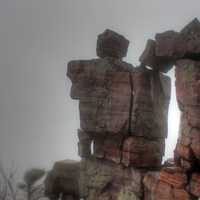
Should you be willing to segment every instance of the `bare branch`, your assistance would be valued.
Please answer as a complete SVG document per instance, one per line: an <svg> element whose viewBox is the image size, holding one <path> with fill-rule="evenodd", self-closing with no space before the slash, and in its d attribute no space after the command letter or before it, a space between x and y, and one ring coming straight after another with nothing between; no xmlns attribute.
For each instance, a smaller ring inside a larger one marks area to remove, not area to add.
<svg viewBox="0 0 200 200"><path fill-rule="evenodd" d="M3 193L1 192L3 195L3 197L1 194L1 199L4 200L8 199L10 197L12 200L16 200L16 191L14 187L13 180L14 179L15 171L10 171L10 173L8 176L6 173L0 160L0 173L2 177L3 189Z"/></svg>

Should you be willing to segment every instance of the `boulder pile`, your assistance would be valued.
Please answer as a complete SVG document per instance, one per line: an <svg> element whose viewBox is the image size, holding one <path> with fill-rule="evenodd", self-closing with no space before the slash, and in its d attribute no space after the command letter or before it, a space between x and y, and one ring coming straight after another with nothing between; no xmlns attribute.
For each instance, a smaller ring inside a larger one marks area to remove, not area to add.
<svg viewBox="0 0 200 200"><path fill-rule="evenodd" d="M200 23L196 18L180 32L169 31L155 35L155 40L148 40L146 47L140 58L141 66L135 67L123 60L127 53L129 42L125 37L111 30L107 30L98 36L97 43L97 59L72 61L68 63L67 75L72 82L71 93L71 99L79 100L80 120L80 127L78 131L78 153L81 158L80 162L74 164L77 176L73 175L72 164L67 162L59 164L65 167L67 176L59 179L59 184L64 185L56 191L58 195L52 195L54 187L52 183L56 178L57 164L47 178L46 183L46 194L53 200L62 195L62 200L73 199L96 200L194 200L200 197L200 73ZM171 80L164 73L169 70L175 65L176 77L176 92L178 104L182 114L179 135L173 159L162 164L162 159L165 149L165 140L167 136L168 110L171 91ZM75 189L66 185L76 185Z"/></svg>

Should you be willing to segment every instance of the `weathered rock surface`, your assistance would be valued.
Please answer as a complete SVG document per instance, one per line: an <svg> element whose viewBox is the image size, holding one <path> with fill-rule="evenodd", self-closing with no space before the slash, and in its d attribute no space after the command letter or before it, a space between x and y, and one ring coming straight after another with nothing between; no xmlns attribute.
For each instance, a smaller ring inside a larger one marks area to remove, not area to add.
<svg viewBox="0 0 200 200"><path fill-rule="evenodd" d="M167 126L168 108L170 99L171 91L171 83L170 78L160 73L154 72L150 70L144 69L139 69L134 73L132 73L133 87L133 100L132 104L131 127L131 135L136 136L140 136L151 139L160 138L167 138Z"/></svg>
<svg viewBox="0 0 200 200"><path fill-rule="evenodd" d="M155 40L148 40L146 47L140 58L141 63L140 67L135 68L130 64L123 62L122 58L126 56L129 42L122 36L112 31L108 30L98 36L97 47L97 54L101 59L71 61L68 65L67 75L72 82L71 97L79 101L80 119L80 128L78 132L78 152L82 160L78 163L66 162L58 162L46 178L46 193L53 200L57 200L62 194L62 200L69 199L75 200L81 198L85 200L197 200L200 196L200 22L196 19L179 32L172 31L156 34ZM181 121L178 140L174 153L174 158L167 161L161 165L165 147L165 139L167 135L167 117L171 90L170 79L160 72L166 72L175 65L176 85L176 92L178 104L181 111Z"/></svg>
<svg viewBox="0 0 200 200"><path fill-rule="evenodd" d="M167 136L167 115L170 96L170 82L169 78L158 73L154 73L149 70L135 70L128 64L121 62L117 64L113 61L110 65L107 60L100 59L95 61L75 61L68 64L68 75L72 81L71 94L72 98L80 100L80 117L81 129L87 132L92 132L101 134L106 132L111 133L130 132L138 136L142 136L152 138L163 138Z"/></svg>
<svg viewBox="0 0 200 200"><path fill-rule="evenodd" d="M89 158L91 159L84 160L81 165L82 175L83 175L82 179L82 185L85 188L82 188L82 192L84 195L83 199L92 200L96 199L101 200L107 199L120 200L125 199L130 200L134 199L135 200L139 200L142 196L143 193L142 188L142 181L144 173L144 170L140 170L132 168L125 168L120 165L117 165L112 162L103 160L99 160L94 158ZM94 192L89 192L92 190Z"/></svg>
<svg viewBox="0 0 200 200"><path fill-rule="evenodd" d="M198 173L193 173L192 176L189 187L191 189L189 189L191 193L192 194L197 197L200 197L200 174Z"/></svg>
<svg viewBox="0 0 200 200"><path fill-rule="evenodd" d="M187 59L183 59L176 62L176 93L179 106L182 112L181 123L181 127L179 137L175 151L176 163L181 166L187 171L195 170L199 168L200 162L200 121L200 92L199 88L200 84L199 77L200 79L200 61L196 61Z"/></svg>
<svg viewBox="0 0 200 200"><path fill-rule="evenodd" d="M165 167L160 171L160 175L159 180L167 183L175 188L181 189L185 188L185 187L187 183L187 177L184 171L179 167L166 167L165 169Z"/></svg>
<svg viewBox="0 0 200 200"><path fill-rule="evenodd" d="M195 115L193 108L192 110L193 106L195 106L195 111L200 105L200 101L199 96L200 98L200 92L199 88L200 84L200 61L196 61L188 59L181 59L183 60L178 60L176 63L176 91L177 99L180 105L179 105L181 110L182 110L182 106L188 107L184 109L191 109L188 111L192 114L189 114L193 116Z"/></svg>
<svg viewBox="0 0 200 200"><path fill-rule="evenodd" d="M84 61L74 61L69 63L68 68L68 77L72 80L71 97L74 99L79 99L80 101L79 107L80 111L80 128L87 132L92 132L101 134L105 132L116 133L128 130L128 120L129 116L131 93L130 78L130 71L134 71L132 65L123 62L110 59L96 59L98 60Z"/></svg>
<svg viewBox="0 0 200 200"><path fill-rule="evenodd" d="M164 140L156 140L158 141L150 140L146 139L142 137L128 137L124 142L123 147L123 151L122 162L125 166L144 167L158 167L161 165L162 157L164 153L164 149L165 145L164 144Z"/></svg>
<svg viewBox="0 0 200 200"><path fill-rule="evenodd" d="M97 54L100 58L111 57L119 59L121 59L126 56L129 44L129 41L123 36L111 30L108 29L98 36L97 44L97 48L96 50Z"/></svg>
<svg viewBox="0 0 200 200"><path fill-rule="evenodd" d="M130 68L130 65L122 62L121 61L117 64L111 60L105 59L100 59L95 61L74 61L69 63L68 68L68 75L72 81L71 94L72 98L79 99L80 119L80 123L81 131L79 131L79 156L88 158L91 153L91 142L94 141L94 155L98 158L103 158L118 163L122 163L128 166L133 164L137 167L156 167L160 166L164 150L164 138L167 138L167 115L170 96L170 79L162 74L146 69L139 69ZM161 145L163 146L158 152L156 146L152 145L150 154L143 153L146 146L142 146L138 153L123 151L125 139L130 135L135 137L136 143L140 143L146 141L147 146L149 139L157 144L162 140ZM94 80L91 85L92 78ZM104 64L107 63L107 68ZM83 136L80 135L82 131Z"/></svg>
<svg viewBox="0 0 200 200"><path fill-rule="evenodd" d="M184 57L189 58L196 60L196 59L199 60L200 48L200 23L198 19L196 17L195 19L181 30L180 34L182 38L182 52L184 53Z"/></svg>
<svg viewBox="0 0 200 200"><path fill-rule="evenodd" d="M185 27L179 32L171 31L167 31L163 33L156 34L155 38L155 42L154 40L148 40L146 47L140 58L142 65L148 66L152 68L153 70L165 72L169 71L173 66L174 65L176 60L181 59L188 59L199 60L200 58L200 22L196 19L195 19Z"/></svg>
<svg viewBox="0 0 200 200"><path fill-rule="evenodd" d="M123 163L127 166L134 164L138 167L146 167L150 165L154 167L160 166L164 150L164 140L167 136L167 115L170 96L170 79L158 72L154 72L150 70L141 68L133 68L131 65L124 62L106 58L88 61L73 61L69 63L67 76L71 79L72 83L71 94L72 98L79 100L80 119L79 144L79 154L83 159L91 156L91 142L94 141L94 147L93 154L98 158L103 158L118 163ZM130 135L134 137L137 142L146 141L151 140L156 143L161 140L162 150L156 151L156 146L152 145L152 149L155 153L148 157L143 152L144 158L140 153L145 150L145 145L136 155L131 152L123 152L123 148L125 140Z"/></svg>
<svg viewBox="0 0 200 200"><path fill-rule="evenodd" d="M194 199L192 195L190 195L186 189L187 180L186 175L180 168L179 168L173 167L175 168L164 168L159 172L160 171L154 172L148 172L145 176L143 180L144 186L144 200L162 200L160 199L167 200L192 200Z"/></svg>

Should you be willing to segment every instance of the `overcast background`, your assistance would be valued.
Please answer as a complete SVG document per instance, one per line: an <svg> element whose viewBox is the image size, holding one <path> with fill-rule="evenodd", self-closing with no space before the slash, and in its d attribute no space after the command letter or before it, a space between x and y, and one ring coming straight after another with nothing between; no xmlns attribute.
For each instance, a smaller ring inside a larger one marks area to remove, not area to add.
<svg viewBox="0 0 200 200"><path fill-rule="evenodd" d="M49 169L52 165L54 161L68 158L75 159L80 159L77 155L77 142L76 131L79 126L79 120L78 103L70 99L69 94L71 82L65 78L67 62L73 59L88 59L96 57L96 36L107 28L113 29L127 37L131 42L128 55L125 60L135 65L138 65L138 58L142 51L148 38L154 38L155 33L171 29L178 31L195 17L200 17L200 4L199 0L169 0L167 1L161 0L44 0L0 0L0 158L6 167L10 166L12 160L21 172L30 167L37 166ZM179 115L174 93L170 107L169 124L169 136L167 142L166 157L173 156L173 149L175 145L178 130L179 120ZM173 71L169 72L174 83Z"/></svg>

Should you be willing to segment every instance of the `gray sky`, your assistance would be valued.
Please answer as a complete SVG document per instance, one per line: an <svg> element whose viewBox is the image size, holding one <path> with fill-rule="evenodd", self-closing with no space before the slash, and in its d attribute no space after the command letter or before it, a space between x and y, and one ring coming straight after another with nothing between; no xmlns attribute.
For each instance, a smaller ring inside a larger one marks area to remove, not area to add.
<svg viewBox="0 0 200 200"><path fill-rule="evenodd" d="M142 51L148 38L153 38L155 33L171 29L179 30L195 17L200 17L200 4L199 0L169 0L167 1L161 0L51 0L0 0L0 128L0 158L7 166L12 159L20 171L32 166L39 166L47 168L51 167L54 161L69 158L78 160L76 143L77 143L76 131L79 126L79 122L78 103L69 98L70 81L65 79L66 67L68 61L74 59L86 59L95 58L96 38L98 34L102 32L107 28L112 29L126 36L131 42L128 55L126 61L130 62L135 65L138 64L138 58ZM172 156L173 149L176 141L179 114L173 98L170 109L169 132L167 151L167 157ZM174 72L170 72L171 77Z"/></svg>

